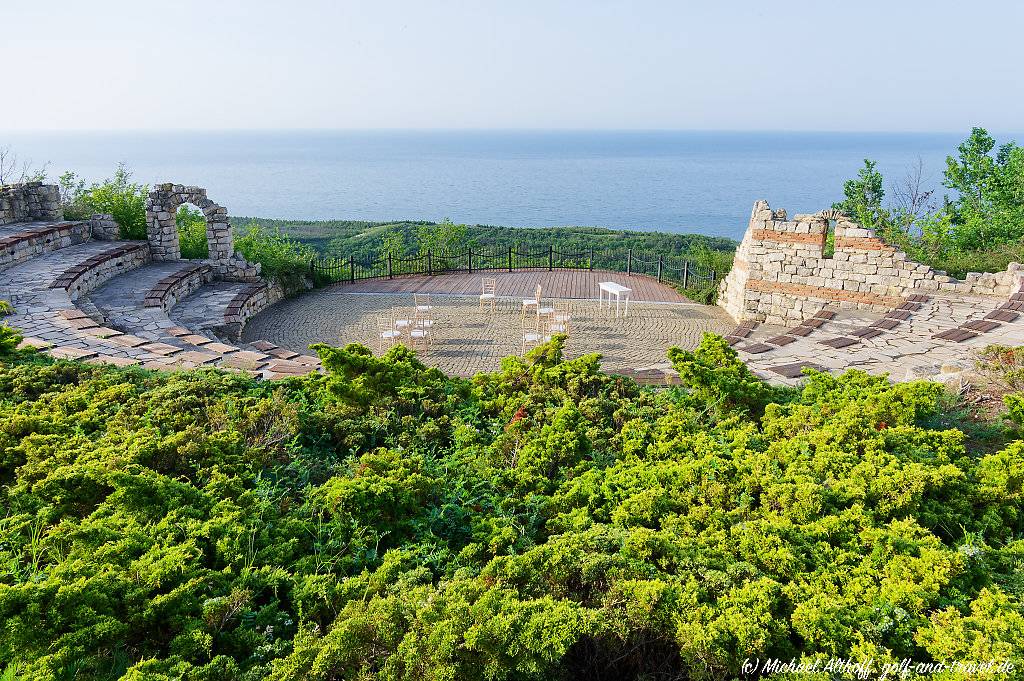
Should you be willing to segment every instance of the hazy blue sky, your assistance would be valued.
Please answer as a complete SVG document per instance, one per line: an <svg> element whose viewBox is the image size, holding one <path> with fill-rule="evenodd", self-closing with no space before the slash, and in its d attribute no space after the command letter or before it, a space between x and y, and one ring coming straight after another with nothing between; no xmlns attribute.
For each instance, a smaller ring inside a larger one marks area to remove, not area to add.
<svg viewBox="0 0 1024 681"><path fill-rule="evenodd" d="M1020 130L1024 121L1024 3L1011 0L938 1L866 0L683 2L634 1L248 0L0 0L0 61L3 65L0 130L123 128L609 128L962 131L977 123L993 130Z"/></svg>

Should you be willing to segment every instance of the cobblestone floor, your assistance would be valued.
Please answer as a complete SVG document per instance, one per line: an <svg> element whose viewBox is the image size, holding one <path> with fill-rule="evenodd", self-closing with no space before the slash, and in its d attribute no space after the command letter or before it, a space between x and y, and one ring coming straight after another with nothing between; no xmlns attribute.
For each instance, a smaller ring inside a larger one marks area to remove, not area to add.
<svg viewBox="0 0 1024 681"><path fill-rule="evenodd" d="M726 333L734 324L718 307L687 303L630 303L629 316L616 318L606 310L599 313L596 300L565 300L573 317L565 352L571 357L593 352L601 353L603 366L608 370L660 368L667 366L666 351L671 346L695 348L704 332ZM310 344L322 342L338 346L357 341L379 351L377 317L394 312L399 319L413 317L411 294L353 294L332 289L310 293L280 302L248 321L242 340L264 339L297 352L306 352ZM432 300L436 324L432 346L422 360L451 374L466 375L498 369L502 358L522 352L521 299L500 298L494 312L480 311L477 297L433 295Z"/></svg>

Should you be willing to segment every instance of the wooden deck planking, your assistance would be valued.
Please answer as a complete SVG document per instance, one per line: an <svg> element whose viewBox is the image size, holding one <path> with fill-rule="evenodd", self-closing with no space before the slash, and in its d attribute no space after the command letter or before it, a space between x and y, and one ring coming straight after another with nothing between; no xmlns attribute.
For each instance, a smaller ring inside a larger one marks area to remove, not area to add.
<svg viewBox="0 0 1024 681"><path fill-rule="evenodd" d="M542 296L546 298L598 299L598 281L614 281L632 289L631 300L638 302L654 302L683 303L691 301L674 289L648 276L601 270L558 270L551 272L544 270L522 270L511 273L499 271L445 273L432 276L419 275L357 281L353 283L337 283L330 288L340 293L423 293L474 296L480 295L482 278L493 277L496 281L496 292L499 297L532 297L537 284L542 285Z"/></svg>

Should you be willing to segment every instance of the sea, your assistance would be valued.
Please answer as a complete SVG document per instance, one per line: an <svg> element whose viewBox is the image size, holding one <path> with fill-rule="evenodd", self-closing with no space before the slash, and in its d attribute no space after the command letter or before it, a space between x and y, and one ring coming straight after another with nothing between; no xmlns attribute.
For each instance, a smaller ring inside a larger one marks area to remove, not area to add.
<svg viewBox="0 0 1024 681"><path fill-rule="evenodd" d="M581 225L634 230L694 233L739 238L745 229L752 204L759 198L793 213L815 212L842 198L843 181L854 176L867 158L877 161L888 187L920 164L925 185L940 194L945 159L968 133L701 132L690 131L381 131L224 131L0 133L0 145L38 166L45 164L51 180L69 169L88 181L104 180L123 161L139 183L173 182L207 187L210 197L238 216L307 220L338 219L382 221L450 219L458 223L528 227Z"/></svg>

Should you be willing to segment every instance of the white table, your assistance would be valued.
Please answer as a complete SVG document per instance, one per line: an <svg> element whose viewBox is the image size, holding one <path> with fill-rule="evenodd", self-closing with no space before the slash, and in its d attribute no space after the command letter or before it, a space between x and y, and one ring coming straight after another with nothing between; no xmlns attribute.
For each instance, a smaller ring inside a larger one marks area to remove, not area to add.
<svg viewBox="0 0 1024 681"><path fill-rule="evenodd" d="M604 298L604 294L607 293L608 306L609 312L611 309L611 298L613 294L616 298L615 313L616 317L619 317L620 302L621 298L625 295L625 304L623 316L627 316L631 289L614 282L608 281L598 283L599 289L599 309L603 309Z"/></svg>

